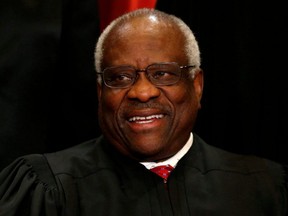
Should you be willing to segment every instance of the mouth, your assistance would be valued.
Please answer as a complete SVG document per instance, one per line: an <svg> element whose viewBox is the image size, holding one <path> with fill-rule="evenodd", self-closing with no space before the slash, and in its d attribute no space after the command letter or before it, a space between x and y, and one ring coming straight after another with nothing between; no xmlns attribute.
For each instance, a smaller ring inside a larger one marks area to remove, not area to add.
<svg viewBox="0 0 288 216"><path fill-rule="evenodd" d="M124 107L121 109L123 110L122 115L118 116L120 117L121 127L125 128L125 132L130 131L134 133L159 133L159 128L163 129L169 125L171 119L172 113L169 106L166 106L160 103L134 103Z"/></svg>
<svg viewBox="0 0 288 216"><path fill-rule="evenodd" d="M132 123L143 124L147 124L151 123L156 120L164 118L164 114L152 114L154 115L144 116L134 116L129 118L128 121Z"/></svg>
<svg viewBox="0 0 288 216"><path fill-rule="evenodd" d="M142 133L147 132L145 133L152 132L156 132L160 129L158 128L162 128L167 124L166 115L167 114L161 113L155 113L151 114L145 113L137 113L139 114L133 113L135 114L130 115L127 119L128 124L130 129L131 130L136 133Z"/></svg>

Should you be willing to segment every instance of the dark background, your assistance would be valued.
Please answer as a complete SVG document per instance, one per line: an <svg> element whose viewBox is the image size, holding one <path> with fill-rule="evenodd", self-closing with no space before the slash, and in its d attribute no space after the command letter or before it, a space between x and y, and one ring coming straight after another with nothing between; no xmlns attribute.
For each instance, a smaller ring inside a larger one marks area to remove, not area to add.
<svg viewBox="0 0 288 216"><path fill-rule="evenodd" d="M65 0L61 1L55 0L44 1L36 0L1 0L0 5L0 170L17 157L25 154L49 152L59 150L98 136L100 132L97 122L97 109L96 82L93 61L94 46L99 35L99 19L96 0L83 0L79 1ZM205 76L204 92L202 105L195 131L210 144L235 152L262 156L284 163L288 163L286 148L288 137L286 130L288 101L287 94L287 53L287 22L287 8L282 1L254 3L250 0L231 0L227 3L204 0L158 0L156 8L179 16L191 26L198 40L202 54L202 66Z"/></svg>

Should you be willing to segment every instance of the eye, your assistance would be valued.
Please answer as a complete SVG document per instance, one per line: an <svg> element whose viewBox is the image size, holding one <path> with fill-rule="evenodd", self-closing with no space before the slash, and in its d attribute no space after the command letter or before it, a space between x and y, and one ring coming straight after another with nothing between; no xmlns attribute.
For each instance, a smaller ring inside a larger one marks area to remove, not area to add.
<svg viewBox="0 0 288 216"><path fill-rule="evenodd" d="M129 73L126 73L123 72L119 73L114 73L109 75L111 76L107 77L107 80L110 82L128 82L132 80L133 80L133 74Z"/></svg>
<svg viewBox="0 0 288 216"><path fill-rule="evenodd" d="M169 75L168 72L164 71L156 71L153 73L153 77L156 79Z"/></svg>
<svg viewBox="0 0 288 216"><path fill-rule="evenodd" d="M168 71L162 70L161 71L157 71L153 72L153 78L156 79L171 79L171 78L176 76L178 75L174 72L172 71Z"/></svg>

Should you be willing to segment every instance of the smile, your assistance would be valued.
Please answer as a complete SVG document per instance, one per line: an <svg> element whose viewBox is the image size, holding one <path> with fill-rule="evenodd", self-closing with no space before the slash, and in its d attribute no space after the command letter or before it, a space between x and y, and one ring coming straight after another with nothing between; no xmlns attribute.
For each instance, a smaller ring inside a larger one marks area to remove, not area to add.
<svg viewBox="0 0 288 216"><path fill-rule="evenodd" d="M129 122L134 122L140 124L144 124L153 122L153 120L157 119L161 119L165 116L162 114L157 114L157 115L143 116L136 116L129 118Z"/></svg>

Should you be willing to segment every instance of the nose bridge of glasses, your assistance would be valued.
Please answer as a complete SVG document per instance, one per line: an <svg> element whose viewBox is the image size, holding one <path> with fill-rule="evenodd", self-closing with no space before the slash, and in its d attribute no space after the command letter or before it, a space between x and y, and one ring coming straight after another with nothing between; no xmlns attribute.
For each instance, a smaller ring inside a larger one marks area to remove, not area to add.
<svg viewBox="0 0 288 216"><path fill-rule="evenodd" d="M139 73L143 72L147 74L147 70L148 68L139 69L133 68L135 69L135 73Z"/></svg>
<svg viewBox="0 0 288 216"><path fill-rule="evenodd" d="M145 77L149 82L153 84L151 81L149 74L149 70L148 72L149 67L145 67L147 68L138 69L134 68L135 70L135 76L136 74L134 82L137 82L141 73L145 76L142 77Z"/></svg>
<svg viewBox="0 0 288 216"><path fill-rule="evenodd" d="M139 77L141 79L147 79L147 82L148 80L151 84L151 81L149 77L149 75L147 69L148 68L143 68L145 69L135 69L135 77L134 84L139 81ZM142 76L140 75L143 74Z"/></svg>

